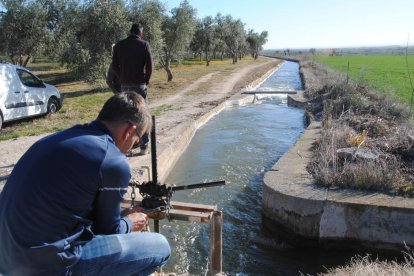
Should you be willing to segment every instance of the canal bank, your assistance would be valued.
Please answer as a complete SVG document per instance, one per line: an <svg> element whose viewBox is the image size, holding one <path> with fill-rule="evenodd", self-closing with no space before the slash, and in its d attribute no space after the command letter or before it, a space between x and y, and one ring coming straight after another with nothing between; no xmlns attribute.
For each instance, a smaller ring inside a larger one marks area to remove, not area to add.
<svg viewBox="0 0 414 276"><path fill-rule="evenodd" d="M317 141L320 135L320 123L312 122L292 148L287 151L264 177L263 198L263 213L265 226L275 234L283 234L297 245L345 246L360 248L370 248L400 251L404 250L404 243L410 246L414 245L414 200L375 192L329 188L323 188L317 185L306 169L311 160L313 144ZM304 108L308 104L302 94L287 98L290 105ZM309 71L304 71L304 78L310 80Z"/></svg>

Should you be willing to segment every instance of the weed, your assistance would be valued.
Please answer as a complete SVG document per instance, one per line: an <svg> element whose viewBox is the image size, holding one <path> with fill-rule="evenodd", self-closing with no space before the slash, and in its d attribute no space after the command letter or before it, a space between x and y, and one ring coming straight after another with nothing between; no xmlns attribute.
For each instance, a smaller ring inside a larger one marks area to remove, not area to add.
<svg viewBox="0 0 414 276"><path fill-rule="evenodd" d="M151 111L152 114L156 116L160 116L162 114L167 111L174 110L176 109L173 105L169 104L164 104L162 105L157 107L152 110Z"/></svg>
<svg viewBox="0 0 414 276"><path fill-rule="evenodd" d="M360 276L389 276L387 275L399 276L414 275L414 257L413 252L408 249L404 254L404 261L399 262L392 260L393 261L381 260L377 259L373 260L369 254L363 257L358 255L352 258L349 264L342 266L336 268L330 269L325 273L317 274L320 276L347 276L351 275Z"/></svg>

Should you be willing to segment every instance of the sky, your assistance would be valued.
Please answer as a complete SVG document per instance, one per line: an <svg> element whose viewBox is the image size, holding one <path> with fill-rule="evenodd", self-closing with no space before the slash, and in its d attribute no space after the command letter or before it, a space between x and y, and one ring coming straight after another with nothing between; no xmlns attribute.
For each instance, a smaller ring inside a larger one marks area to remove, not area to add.
<svg viewBox="0 0 414 276"><path fill-rule="evenodd" d="M410 46L414 45L414 0L188 0L191 6L197 10L197 18L202 18L206 16L214 16L219 12L223 15L230 14L233 18L241 20L245 25L245 30L252 29L256 32L268 31L268 42L264 45L264 49L287 49L331 48L350 47L400 45L405 47L408 41ZM181 0L160 0L165 3L168 10L179 6Z"/></svg>

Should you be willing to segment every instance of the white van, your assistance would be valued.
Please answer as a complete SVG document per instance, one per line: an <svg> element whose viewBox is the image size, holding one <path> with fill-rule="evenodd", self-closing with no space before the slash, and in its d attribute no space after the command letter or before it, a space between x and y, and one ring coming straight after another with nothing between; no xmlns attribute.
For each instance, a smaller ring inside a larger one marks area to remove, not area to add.
<svg viewBox="0 0 414 276"><path fill-rule="evenodd" d="M52 85L46 84L27 69L23 67L11 64L4 64L0 63L0 129L4 121L6 122L23 118L37 115L57 112L61 108L63 100L58 89Z"/></svg>

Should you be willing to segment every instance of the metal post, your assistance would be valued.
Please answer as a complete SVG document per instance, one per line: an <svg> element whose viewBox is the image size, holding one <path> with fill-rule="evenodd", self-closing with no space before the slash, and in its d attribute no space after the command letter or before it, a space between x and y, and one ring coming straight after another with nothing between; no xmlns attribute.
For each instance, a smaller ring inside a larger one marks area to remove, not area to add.
<svg viewBox="0 0 414 276"><path fill-rule="evenodd" d="M154 232L159 233L160 231L160 223L158 219L154 219Z"/></svg>
<svg viewBox="0 0 414 276"><path fill-rule="evenodd" d="M349 78L349 71L350 67L349 69L350 64L348 60L347 67L347 72L346 79L346 83L348 86Z"/></svg>
<svg viewBox="0 0 414 276"><path fill-rule="evenodd" d="M151 154L152 174L152 180L154 185L158 185L157 163L157 159L156 140L156 126L155 117L156 116L152 115L152 121L151 140ZM160 224L158 219L154 219L154 231L158 233L159 233Z"/></svg>
<svg viewBox="0 0 414 276"><path fill-rule="evenodd" d="M210 260L210 275L222 275L222 232L223 224L222 226L223 219L221 211L214 211L212 217L210 229L210 255L211 253Z"/></svg>

